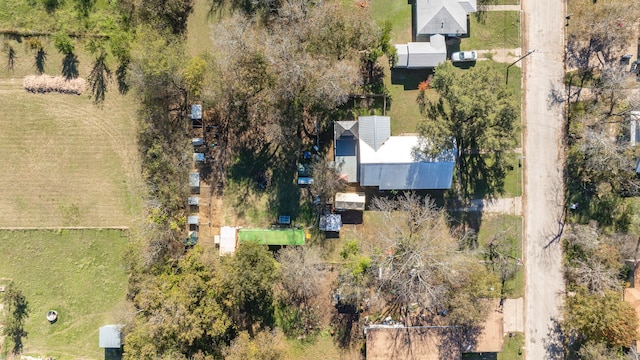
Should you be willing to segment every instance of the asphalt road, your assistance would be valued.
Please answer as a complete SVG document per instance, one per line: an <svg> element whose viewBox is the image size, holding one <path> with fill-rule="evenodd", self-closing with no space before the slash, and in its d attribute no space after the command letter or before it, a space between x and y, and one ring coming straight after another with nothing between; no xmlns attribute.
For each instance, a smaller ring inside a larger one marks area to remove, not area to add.
<svg viewBox="0 0 640 360"><path fill-rule="evenodd" d="M564 88L561 81L564 73L564 56L565 0L522 0L523 22L523 54L532 49L537 51L523 60L524 82L523 116L524 130L524 196L523 201L524 223L525 301L525 353L528 360L561 359L562 349L556 332L564 290L561 247L559 236L562 228L563 194L563 173L564 159L562 142L564 111Z"/></svg>

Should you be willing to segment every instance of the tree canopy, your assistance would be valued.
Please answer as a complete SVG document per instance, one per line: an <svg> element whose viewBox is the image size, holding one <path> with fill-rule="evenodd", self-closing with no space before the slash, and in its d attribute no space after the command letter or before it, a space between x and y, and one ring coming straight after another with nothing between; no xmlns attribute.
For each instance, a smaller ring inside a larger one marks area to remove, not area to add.
<svg viewBox="0 0 640 360"><path fill-rule="evenodd" d="M219 280L219 267L213 259L204 256L201 248L196 247L175 263L164 265L156 276L146 276L133 297L133 303L137 311L134 326L126 338L125 359L153 359L162 358L168 355L175 359L188 358L201 351L211 354L218 354L220 344L223 344L231 330L232 322L225 310L221 296L223 288Z"/></svg>
<svg viewBox="0 0 640 360"><path fill-rule="evenodd" d="M577 331L577 336L584 341L603 342L612 347L629 347L637 337L638 318L632 306L628 303L621 300L619 292L611 291L606 291L604 296L590 294L581 288L575 295L568 297L566 301L565 323L567 335Z"/></svg>
<svg viewBox="0 0 640 360"><path fill-rule="evenodd" d="M412 193L403 193L397 199L373 198L372 208L379 212L380 221L377 227L377 235L380 240L379 248L372 253L373 269L380 269L381 273L377 280L379 290L387 299L389 304L397 309L408 309L410 304L417 303L421 308L434 312L439 312L448 308L451 291L465 282L465 277L470 265L462 252L458 248L458 240L451 236L442 210L437 209L431 199L420 197Z"/></svg>
<svg viewBox="0 0 640 360"><path fill-rule="evenodd" d="M426 150L431 156L454 147L457 151L458 194L465 197L469 195L470 180L481 177L494 179L496 192L502 191L502 180L501 175L504 170L504 163L503 153L516 145L515 135L518 128L519 110L515 104L513 95L504 84L502 75L492 68L481 63L469 69L463 70L454 67L451 62L446 62L435 68L435 74L429 86L435 89L439 96L437 100L432 100L427 97L424 90L420 91L417 101L425 118L419 125L419 132L424 139ZM487 155L471 159L469 155L481 153Z"/></svg>

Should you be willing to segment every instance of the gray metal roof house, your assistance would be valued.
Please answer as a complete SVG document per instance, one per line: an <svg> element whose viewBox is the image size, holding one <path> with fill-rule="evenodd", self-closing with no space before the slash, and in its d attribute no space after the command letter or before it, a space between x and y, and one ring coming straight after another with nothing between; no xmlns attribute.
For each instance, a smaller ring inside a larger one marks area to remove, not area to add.
<svg viewBox="0 0 640 360"><path fill-rule="evenodd" d="M357 179L361 186L377 187L381 190L415 190L422 189L435 190L447 189L451 188L455 164L455 150L444 151L435 158L428 158L420 151L421 141L420 136L390 136L390 118L383 116L363 116L350 128L357 127L358 140L355 158L357 165L355 177L351 174L347 174L349 179ZM337 136L336 141L341 139Z"/></svg>
<svg viewBox="0 0 640 360"><path fill-rule="evenodd" d="M477 11L477 5L476 0L414 0L414 11L416 30L416 39L425 36L429 36L435 34L440 34L452 36L461 36L468 33L467 22L467 14Z"/></svg>

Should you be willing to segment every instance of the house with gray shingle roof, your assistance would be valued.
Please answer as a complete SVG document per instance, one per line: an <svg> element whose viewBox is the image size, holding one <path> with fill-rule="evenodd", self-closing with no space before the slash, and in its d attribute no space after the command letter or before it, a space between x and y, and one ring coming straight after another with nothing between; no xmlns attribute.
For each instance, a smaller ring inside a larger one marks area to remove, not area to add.
<svg viewBox="0 0 640 360"><path fill-rule="evenodd" d="M467 17L469 13L477 11L477 7L476 0L414 0L414 10L416 37L418 41L422 38L437 34L452 36L462 36L468 34Z"/></svg>
<svg viewBox="0 0 640 360"><path fill-rule="evenodd" d="M397 56L396 68L403 68L414 69L435 67L446 60L447 56L446 37L456 37L468 35L468 14L477 10L476 0L412 0L413 6L413 23L415 32L413 36L415 41L405 44L395 44Z"/></svg>

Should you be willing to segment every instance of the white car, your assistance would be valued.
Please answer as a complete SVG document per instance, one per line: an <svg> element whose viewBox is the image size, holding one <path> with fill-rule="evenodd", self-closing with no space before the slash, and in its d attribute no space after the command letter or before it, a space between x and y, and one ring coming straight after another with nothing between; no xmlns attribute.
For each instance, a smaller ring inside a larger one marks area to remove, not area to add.
<svg viewBox="0 0 640 360"><path fill-rule="evenodd" d="M477 52L475 51L466 51L462 52L454 52L451 56L452 63L453 62L459 62L476 61L477 59Z"/></svg>

